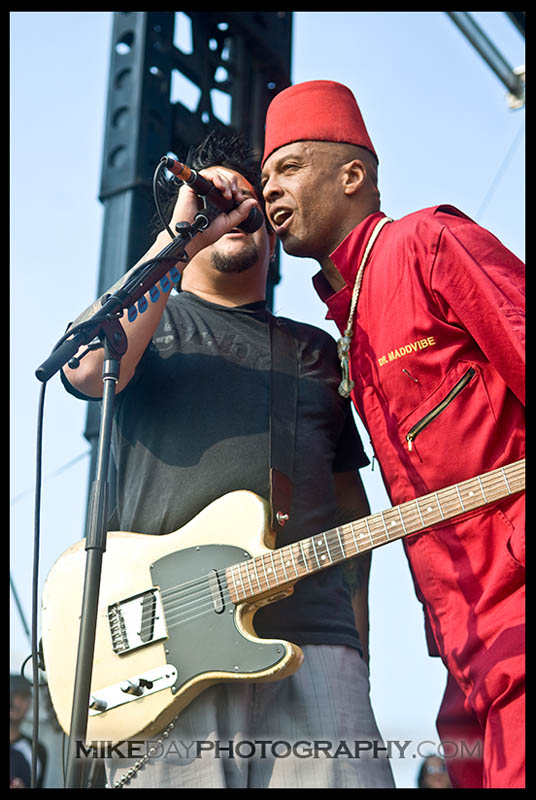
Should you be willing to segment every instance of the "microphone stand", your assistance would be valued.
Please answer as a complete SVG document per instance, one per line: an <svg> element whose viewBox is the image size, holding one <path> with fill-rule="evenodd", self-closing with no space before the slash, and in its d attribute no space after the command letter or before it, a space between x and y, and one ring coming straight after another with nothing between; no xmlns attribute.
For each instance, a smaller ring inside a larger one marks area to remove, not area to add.
<svg viewBox="0 0 536 800"><path fill-rule="evenodd" d="M123 313L155 285L169 271L169 262L188 261L184 248L196 234L203 231L221 211L212 207L207 207L197 214L193 223L181 222L176 225L177 236L154 258L142 264L116 293L106 296L100 310L89 319L77 325L65 334L46 361L36 371L36 377L44 383L72 359L82 344L88 345L98 335L104 347L103 382L103 399L98 444L95 479L91 487L86 542L86 562L71 722L69 734L68 764L65 788L81 788L83 762L77 755L80 744L85 744L87 728L100 585L103 555L106 549L108 474L115 389L119 377L120 359L127 350L127 338L119 321ZM90 351L90 347L77 358L81 358Z"/></svg>

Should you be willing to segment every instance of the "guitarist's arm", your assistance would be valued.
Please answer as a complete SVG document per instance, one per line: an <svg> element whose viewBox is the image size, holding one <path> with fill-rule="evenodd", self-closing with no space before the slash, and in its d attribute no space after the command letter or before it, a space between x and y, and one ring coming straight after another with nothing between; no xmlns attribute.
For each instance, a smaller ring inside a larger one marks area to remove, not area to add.
<svg viewBox="0 0 536 800"><path fill-rule="evenodd" d="M119 379L115 389L117 394L129 383L142 356L157 328L169 296L169 291L165 294L162 290L159 298L155 303L149 302L147 310L131 322L124 316L121 322L128 340L128 349L121 361ZM206 231L198 235L188 244L187 251L190 260L201 250L214 242L234 227L239 225L250 213L253 203L227 178L210 168L201 172L203 176L209 177L216 187L227 197L234 197L241 205L227 214L219 214ZM87 396L97 398L102 396L103 388L102 380L103 352L101 347L86 354L75 370L65 366L62 371L70 384ZM199 209L197 197L187 184L182 186L174 208L170 225L172 229L178 221L193 221L195 215ZM163 230L157 236L153 244L138 263L140 264L158 255L170 242L169 234ZM101 306L99 299L75 320L73 325L90 318ZM136 265L111 288L110 293L121 287L138 266ZM185 267L184 263L179 262L175 265L182 271ZM79 351L78 355L86 349L83 345ZM173 266L170 261L169 270Z"/></svg>
<svg viewBox="0 0 536 800"><path fill-rule="evenodd" d="M363 651L363 657L368 666L369 660L368 642L369 636L368 591L371 560L370 552L347 561L344 566L344 580L350 590L355 621ZM358 470L334 473L338 510L338 525L369 515L371 511Z"/></svg>

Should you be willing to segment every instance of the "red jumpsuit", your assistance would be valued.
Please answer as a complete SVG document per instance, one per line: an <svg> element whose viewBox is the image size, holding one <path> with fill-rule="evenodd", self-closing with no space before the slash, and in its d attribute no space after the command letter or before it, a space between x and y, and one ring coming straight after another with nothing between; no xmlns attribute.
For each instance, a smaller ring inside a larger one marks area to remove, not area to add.
<svg viewBox="0 0 536 800"><path fill-rule="evenodd" d="M421 210L384 226L368 258L355 317L351 354L352 398L369 435L393 506L524 457L524 265L493 236L450 205ZM450 743L447 762L453 786L463 788L524 787L524 495L515 495L403 540L418 598L423 602L430 653L441 656L450 674L438 720L439 736ZM356 273L372 229L384 215L380 211L364 219L330 256L347 285L334 294L320 273L314 283L340 330L345 330ZM476 758L480 740L482 762Z"/></svg>

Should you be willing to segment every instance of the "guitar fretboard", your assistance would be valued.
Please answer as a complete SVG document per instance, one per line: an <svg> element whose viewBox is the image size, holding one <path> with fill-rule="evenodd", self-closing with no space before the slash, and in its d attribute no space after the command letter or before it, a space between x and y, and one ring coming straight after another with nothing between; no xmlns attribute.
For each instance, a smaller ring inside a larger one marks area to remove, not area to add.
<svg viewBox="0 0 536 800"><path fill-rule="evenodd" d="M226 579L231 598L234 603L249 601L297 581L302 578L388 543L425 529L523 490L525 486L525 458L506 466L404 503L389 509L340 526L295 543L263 554L227 568Z"/></svg>

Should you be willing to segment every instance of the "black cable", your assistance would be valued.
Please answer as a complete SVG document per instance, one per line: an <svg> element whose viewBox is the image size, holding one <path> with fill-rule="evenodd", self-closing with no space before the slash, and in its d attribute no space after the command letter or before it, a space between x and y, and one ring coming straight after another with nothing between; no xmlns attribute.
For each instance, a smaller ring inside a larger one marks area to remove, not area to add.
<svg viewBox="0 0 536 800"><path fill-rule="evenodd" d="M43 412L46 387L46 381L41 386L39 401L37 425L36 472L34 523L34 545L32 599L32 635L31 640L33 684L33 720L31 788L36 788L37 778L37 757L39 722L39 664L38 641L38 574L40 539L41 480L42 473Z"/></svg>
<svg viewBox="0 0 536 800"><path fill-rule="evenodd" d="M476 215L476 219L479 219L490 200L508 163L516 150L517 146L524 129L525 122L523 119L521 126L515 136L513 141L508 150L492 181L490 186L487 191L486 195L479 208Z"/></svg>
<svg viewBox="0 0 536 800"><path fill-rule="evenodd" d="M158 178L162 170L165 166L165 156L157 166L153 174L153 198L158 216L163 227L169 234L172 239L176 238L175 235L171 230L168 224L165 220L162 213L159 199L158 184Z"/></svg>
<svg viewBox="0 0 536 800"><path fill-rule="evenodd" d="M23 608L21 603L12 577L11 570L10 571L10 585L13 596L19 615L20 619L26 635L29 641L31 647L31 633L27 623ZM22 667L21 670L22 673Z"/></svg>
<svg viewBox="0 0 536 800"><path fill-rule="evenodd" d="M91 451L85 451L64 464L52 473L46 475L43 482L45 483L49 480L60 475L72 466L77 463L82 459L90 455ZM31 487L19 493L9 500L11 506L22 500L25 496L33 491ZM14 594L16 591L10 573L10 581Z"/></svg>
<svg viewBox="0 0 536 800"><path fill-rule="evenodd" d="M37 779L39 720L39 670L40 666L38 642L38 607L39 603L38 590L39 555L40 545L41 492L42 484L42 456L43 434L44 404L47 381L42 381L41 386L38 409L36 447L35 499L34 514L34 549L32 582L31 637L32 678L33 682L33 714L31 788L36 788ZM153 178L153 192L156 209L161 222L170 235L172 239L176 238L163 218L158 197L158 176L166 163L162 160L155 170ZM94 325L100 317L96 316L91 319L81 323L69 329L56 344L53 350L57 349L64 341L89 325ZM176 258L165 257L156 257L142 263L137 269L126 285L130 284L133 277L138 281L143 270L157 261L169 260L176 262ZM28 659L26 659L21 669L23 669ZM108 315L103 315L104 320Z"/></svg>

